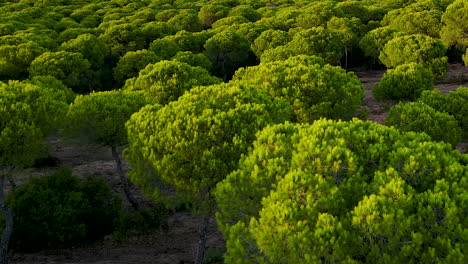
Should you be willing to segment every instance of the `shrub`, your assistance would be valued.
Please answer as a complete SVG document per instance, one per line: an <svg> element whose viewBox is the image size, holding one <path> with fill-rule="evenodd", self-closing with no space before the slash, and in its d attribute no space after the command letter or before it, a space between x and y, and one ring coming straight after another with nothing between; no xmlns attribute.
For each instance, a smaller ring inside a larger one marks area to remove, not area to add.
<svg viewBox="0 0 468 264"><path fill-rule="evenodd" d="M389 68L408 63L416 63L421 64L432 71L436 79L441 79L445 77L448 69L448 64L447 57L445 57L446 52L446 48L440 40L432 38L428 36L415 34L417 35L402 36L392 39L386 44L380 54L379 58L384 65Z"/></svg>
<svg viewBox="0 0 468 264"><path fill-rule="evenodd" d="M112 194L111 190L104 180L95 176L80 180L72 175L71 170L67 169L61 169L52 175L41 178L34 178L28 183L20 186L8 194L7 201L14 214L15 228L12 236L11 245L16 250L29 252L43 249L67 247L77 245L87 241L101 237L112 232L114 228L114 219L118 216L120 209L120 201Z"/></svg>
<svg viewBox="0 0 468 264"><path fill-rule="evenodd" d="M385 122L386 125L393 126L402 131L426 132L435 141L443 141L452 144L452 147L456 147L460 140L462 131L456 119L452 116L446 113L440 112L425 104L420 102L414 102L406 104L401 103L391 108Z"/></svg>
<svg viewBox="0 0 468 264"><path fill-rule="evenodd" d="M455 117L463 131L463 137L468 137L468 87L459 87L457 90L449 92L445 97L440 91L436 90L423 92L419 101L424 103L441 112L445 112Z"/></svg>
<svg viewBox="0 0 468 264"><path fill-rule="evenodd" d="M413 63L398 66L394 69L389 69L383 76L379 83L375 84L372 91L374 97L378 100L416 100L424 90L433 90L434 75L422 65Z"/></svg>

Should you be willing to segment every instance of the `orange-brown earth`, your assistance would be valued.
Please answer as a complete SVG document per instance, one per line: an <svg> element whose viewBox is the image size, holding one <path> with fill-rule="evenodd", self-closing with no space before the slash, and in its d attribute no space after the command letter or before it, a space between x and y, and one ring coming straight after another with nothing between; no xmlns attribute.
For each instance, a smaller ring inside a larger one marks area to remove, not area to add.
<svg viewBox="0 0 468 264"><path fill-rule="evenodd" d="M85 247L51 251L45 251L31 254L15 253L11 254L11 262L21 264L62 263L99 264L114 264L147 263L172 264L193 263L194 250L197 240L197 233L200 217L186 212L179 212L174 214L167 219L167 228L163 230L155 230L143 235L132 237L122 243L109 236ZM75 175L82 177L97 172L107 177L111 183L114 190L124 196L116 173L115 166L109 149L96 146L87 146L72 144L57 137L51 137L50 141L51 145L51 155L59 159L59 165L72 168ZM385 71L366 71L355 73L365 85L365 95L364 104L369 110L368 119L383 124L387 113L392 104L374 101L371 91L372 87L382 76ZM451 64L447 78L438 83L436 87L444 93L454 90L460 86L468 86L468 68L460 64ZM225 244L223 239L216 227L215 219L213 217L210 222L207 245L210 248L223 248ZM18 182L20 184L27 181L29 175L39 176L48 174L57 168L31 170L21 173ZM133 186L133 191L139 201L150 206L151 202L146 200L139 190ZM457 147L461 152L468 153L468 142L463 142Z"/></svg>

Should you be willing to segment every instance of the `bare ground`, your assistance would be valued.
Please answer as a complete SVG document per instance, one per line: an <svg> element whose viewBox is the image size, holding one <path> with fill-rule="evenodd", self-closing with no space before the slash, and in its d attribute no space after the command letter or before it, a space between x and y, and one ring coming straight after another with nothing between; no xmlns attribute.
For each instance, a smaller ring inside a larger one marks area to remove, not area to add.
<svg viewBox="0 0 468 264"><path fill-rule="evenodd" d="M199 216L184 212L180 212L168 217L168 229L152 231L147 234L133 237L124 242L115 241L112 236L107 236L102 240L85 247L62 250L40 252L31 254L17 253L11 253L11 263L26 264L58 263L81 264L126 264L141 263L174 264L193 263L195 249L198 233L198 225L201 220ZM51 154L59 159L59 165L72 168L74 175L81 177L98 172L106 177L111 183L115 191L124 197L113 160L109 149L97 146L87 146L72 144L65 142L58 137L50 137ZM368 119L378 123L384 123L388 111L392 103L377 102L372 96L371 90L373 85L380 80L385 71L355 72L365 86L365 93L364 106L368 107L369 111ZM468 68L458 64L450 65L448 77L436 85L444 94L461 86L468 86ZM216 226L215 219L211 218L209 227L207 248L225 248L225 243ZM28 170L18 180L19 184L27 182L29 175L40 176L49 174L57 168ZM146 200L143 195L136 187L132 187L133 192L141 203L151 207L151 201ZM468 152L468 142L463 142L457 147L463 154Z"/></svg>
<svg viewBox="0 0 468 264"><path fill-rule="evenodd" d="M146 234L130 238L123 242L116 240L110 235L99 241L86 247L51 251L45 251L31 254L17 253L12 255L11 262L21 264L62 263L79 264L120 264L147 263L174 264L193 263L194 251L198 237L198 227L201 217L185 212L177 212L167 219L167 228L150 232ZM112 157L110 149L97 146L69 144L72 142L65 142L55 135L49 139L51 146L51 155L59 159L59 166L72 167L73 174L79 177L83 177L98 172L107 178L115 191L119 193L126 207L130 210L130 205L125 199ZM217 229L215 219L211 218L209 226L207 248L223 248L225 244L221 235ZM28 170L23 177L19 177L18 184L27 182L29 175L40 176L49 174L57 168ZM132 190L139 202L149 207L153 204L133 185Z"/></svg>

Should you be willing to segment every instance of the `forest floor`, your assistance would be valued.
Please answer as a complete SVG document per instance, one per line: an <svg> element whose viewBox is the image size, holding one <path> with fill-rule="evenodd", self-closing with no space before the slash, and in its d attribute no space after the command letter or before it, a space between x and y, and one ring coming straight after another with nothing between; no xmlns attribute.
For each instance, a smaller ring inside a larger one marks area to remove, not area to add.
<svg viewBox="0 0 468 264"><path fill-rule="evenodd" d="M201 217L185 212L178 212L167 218L167 227L163 230L155 230L142 235L131 237L124 241L117 241L110 235L99 241L84 247L61 250L46 251L28 254L22 253L11 253L11 263L26 264L58 263L103 264L130 264L137 263L174 264L193 263L195 248L198 236L198 225L201 220ZM116 173L115 164L109 149L101 147L72 144L57 137L50 137L51 155L58 159L58 165L72 168L74 175L83 177L97 172L105 176L111 183L114 190L124 197L120 182ZM371 91L373 85L379 81L385 71L375 71L355 72L365 86L365 95L364 104L369 110L368 119L383 124L387 113L392 104L374 101ZM436 87L444 93L454 90L460 86L468 87L468 68L460 64L451 64L447 78L437 83ZM220 233L217 229L215 220L213 217L210 221L207 244L208 248L221 250L225 247L225 243ZM57 168L28 170L18 181L19 184L26 182L30 175L39 176L49 174ZM137 188L133 187L132 191L140 202L150 205L152 203L147 201ZM462 142L457 148L463 153L468 153L468 142ZM125 206L130 209L129 204Z"/></svg>

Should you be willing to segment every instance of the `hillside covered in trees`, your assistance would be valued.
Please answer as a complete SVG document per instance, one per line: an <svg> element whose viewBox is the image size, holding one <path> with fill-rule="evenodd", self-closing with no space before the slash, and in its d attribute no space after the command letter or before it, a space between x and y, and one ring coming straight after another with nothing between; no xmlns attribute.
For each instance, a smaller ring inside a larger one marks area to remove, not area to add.
<svg viewBox="0 0 468 264"><path fill-rule="evenodd" d="M134 263L310 264L315 263L468 263L468 0L155 0L41 0L0 1L0 187L1 227L0 264L29 263L25 254L90 247L99 240L125 244L142 235L154 234L154 240L171 241L167 248L179 248L186 255L160 260L161 250ZM177 234L174 221L197 221L190 238ZM218 236L216 247L209 246L212 236ZM78 263L100 263L82 259ZM110 263L131 263L112 259Z"/></svg>

